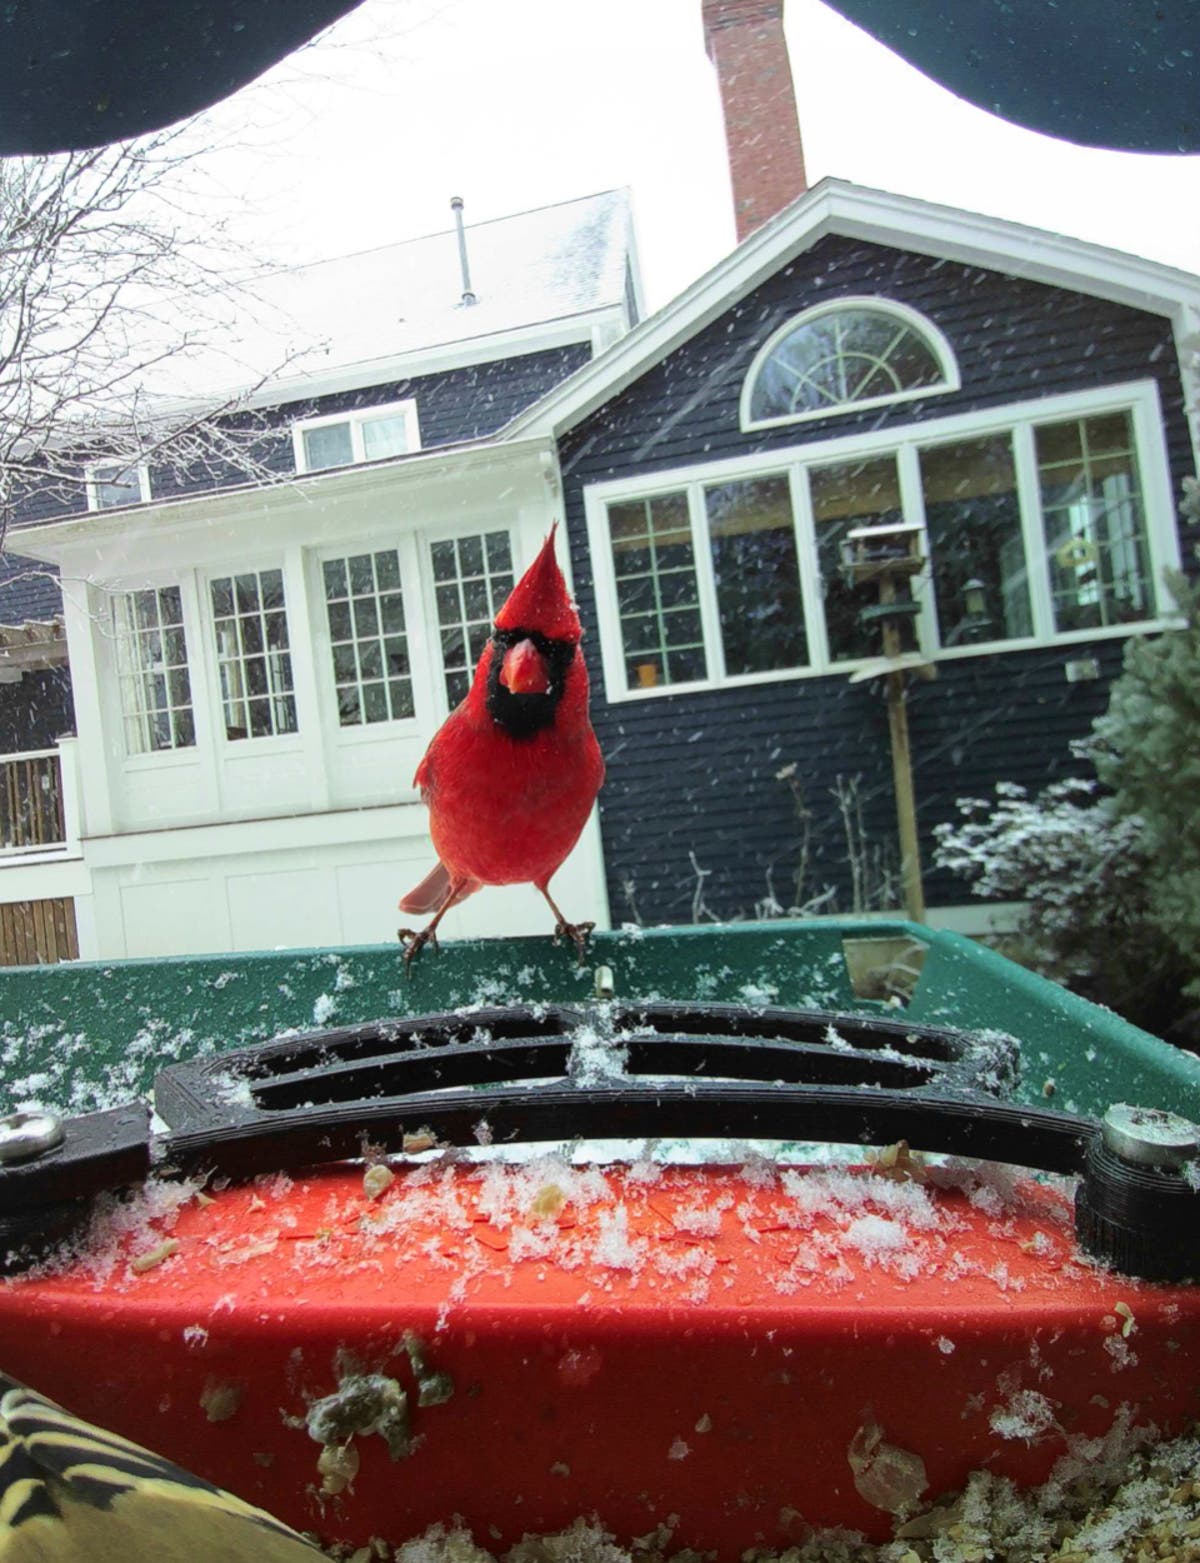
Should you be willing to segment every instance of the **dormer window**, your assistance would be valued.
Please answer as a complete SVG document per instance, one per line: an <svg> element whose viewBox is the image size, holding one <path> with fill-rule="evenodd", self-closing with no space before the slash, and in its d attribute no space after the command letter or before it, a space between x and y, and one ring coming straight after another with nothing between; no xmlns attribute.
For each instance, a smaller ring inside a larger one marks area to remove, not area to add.
<svg viewBox="0 0 1200 1563"><path fill-rule="evenodd" d="M415 399L302 421L293 426L296 472L312 472L378 460L415 451L421 447Z"/></svg>
<svg viewBox="0 0 1200 1563"><path fill-rule="evenodd" d="M151 498L148 468L143 464L131 464L119 458L92 463L85 470L87 501L89 510L123 507L147 502Z"/></svg>
<svg viewBox="0 0 1200 1563"><path fill-rule="evenodd" d="M857 410L956 390L960 384L956 362L948 341L929 320L906 306L875 298L854 298L817 306L790 320L769 338L755 359L746 378L742 402L742 428L751 429L816 419L846 410Z"/></svg>

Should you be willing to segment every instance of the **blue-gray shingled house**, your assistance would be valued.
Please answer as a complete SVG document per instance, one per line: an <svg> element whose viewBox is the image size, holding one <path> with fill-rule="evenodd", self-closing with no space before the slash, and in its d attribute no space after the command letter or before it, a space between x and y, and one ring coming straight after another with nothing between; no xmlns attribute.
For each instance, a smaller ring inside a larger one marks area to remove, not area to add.
<svg viewBox="0 0 1200 1563"><path fill-rule="evenodd" d="M879 892L897 828L878 632L844 566L851 533L902 538L916 564L901 586L904 663L908 713L929 918L972 930L992 915L928 867L933 827L1001 779L1036 786L1076 768L1069 747L1103 707L1126 642L1170 622L1163 571L1192 558L1176 507L1197 459L1195 354L1200 278L1074 240L829 179L766 212L737 186L743 242L679 297L643 320L625 198L610 194L467 230L475 304L446 289L454 236L441 235L439 303L405 310L394 351L349 329L328 365L265 392L287 482L159 492L152 472L94 485L94 510L33 525L8 546L61 576L77 733L27 771L36 797L58 799L57 840L13 844L0 859L0 945L19 954L135 955L388 939L397 896L430 865L424 812L409 784L420 752L463 690L494 610L555 519L565 522L569 568L583 617L596 727L609 767L598 813L555 886L568 915L609 923L760 916L793 904L845 910ZM56 737L34 710L71 720L46 643L7 697L7 747L42 749ZM538 897L521 887L474 897L446 919L448 933L544 931ZM332 299L387 299L405 245L356 259ZM5 623L50 616L42 581L19 575L0 596ZM773 10L761 0L705 0L713 55L715 32Z"/></svg>

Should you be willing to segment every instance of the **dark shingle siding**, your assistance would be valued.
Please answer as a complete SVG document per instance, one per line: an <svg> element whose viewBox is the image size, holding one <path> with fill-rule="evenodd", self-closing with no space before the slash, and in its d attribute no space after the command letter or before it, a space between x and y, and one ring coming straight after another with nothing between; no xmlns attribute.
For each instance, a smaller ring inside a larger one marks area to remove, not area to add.
<svg viewBox="0 0 1200 1563"><path fill-rule="evenodd" d="M1177 362L1169 323L1163 318L1027 281L839 239L826 239L641 377L637 384L593 415L563 441L566 470L579 466L590 482L634 470L653 471L700 460L755 453L1022 400L1128 380L1158 379L1177 478L1192 469ZM958 357L963 383L959 392L745 434L739 428L739 401L746 371L765 338L801 310L839 297L873 294L905 303L925 314L946 333Z"/></svg>
<svg viewBox="0 0 1200 1563"><path fill-rule="evenodd" d="M256 413L239 413L223 421L228 428L245 433L247 462L243 465L217 460L185 473L151 465L151 493L157 501L239 485L251 480L255 469L284 478L294 473L292 424L300 420L356 411L411 398L416 400L423 449L483 437L496 431L590 359L590 344L575 344L316 398L303 398ZM86 512L86 493L81 479L77 493L69 499L35 488L24 502L17 518L24 525Z"/></svg>
<svg viewBox="0 0 1200 1563"><path fill-rule="evenodd" d="M29 620L46 622L62 612L62 603L57 568L44 562L21 557L6 548L0 556L0 625L19 625ZM19 532L15 532L9 543L19 545Z"/></svg>
<svg viewBox="0 0 1200 1563"><path fill-rule="evenodd" d="M958 820L957 799L970 797L993 798L996 780L1016 782L1034 793L1056 779L1090 775L1090 767L1071 752L1072 740L1087 738L1093 720L1106 709L1110 681L1120 673L1125 641L1108 640L939 663L937 681L912 686L909 706L915 782L923 841L927 897L934 904L967 900L962 882L932 870L932 827L941 820ZM1065 675L1067 663L1093 657L1102 673L1099 679L1070 683Z"/></svg>
<svg viewBox="0 0 1200 1563"><path fill-rule="evenodd" d="M610 769L600 805L611 909L617 922L631 915L623 887L631 879L639 912L647 922L690 920L695 879L688 852L706 869L705 903L720 916L752 916L773 862L777 897L787 903L799 839L792 796L775 773L794 760L812 814L810 894L833 881L848 908L845 836L833 792L839 778L859 777L867 837L895 844L895 821L886 715L880 685L850 686L845 674L606 705L599 673L597 614L586 544L583 491L593 483L772 450L1055 394L1154 377L1162 400L1174 493L1194 468L1170 323L1160 317L1002 274L840 238L828 238L770 279L566 435L561 450L572 557L594 686L593 717ZM912 686L910 714L923 854L931 903L967 901L967 887L931 870L933 824L956 817L956 798L987 793L998 778L1038 788L1056 777L1086 773L1068 746L1105 707L1109 680L1119 669L1123 643L1104 642L941 662L937 682ZM908 304L938 324L956 352L963 384L959 392L745 435L738 426L744 375L765 338L792 316L820 301L873 294ZM1069 685L1063 664L1090 653L1100 660L1102 679Z"/></svg>

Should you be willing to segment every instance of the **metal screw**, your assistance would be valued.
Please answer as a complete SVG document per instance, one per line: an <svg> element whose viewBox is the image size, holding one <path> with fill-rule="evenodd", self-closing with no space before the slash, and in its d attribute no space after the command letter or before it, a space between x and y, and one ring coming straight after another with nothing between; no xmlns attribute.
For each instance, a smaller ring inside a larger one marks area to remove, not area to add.
<svg viewBox="0 0 1200 1563"><path fill-rule="evenodd" d="M600 965L594 969L595 997L600 1000L611 999L615 991L614 974L612 968L606 965Z"/></svg>
<svg viewBox="0 0 1200 1563"><path fill-rule="evenodd" d="M1178 1170L1200 1153L1200 1128L1170 1111L1116 1103L1105 1113L1102 1123L1102 1135L1105 1146L1123 1160L1136 1165Z"/></svg>
<svg viewBox="0 0 1200 1563"><path fill-rule="evenodd" d="M0 1165L18 1162L39 1156L61 1144L66 1136L62 1118L52 1113L25 1111L0 1117Z"/></svg>

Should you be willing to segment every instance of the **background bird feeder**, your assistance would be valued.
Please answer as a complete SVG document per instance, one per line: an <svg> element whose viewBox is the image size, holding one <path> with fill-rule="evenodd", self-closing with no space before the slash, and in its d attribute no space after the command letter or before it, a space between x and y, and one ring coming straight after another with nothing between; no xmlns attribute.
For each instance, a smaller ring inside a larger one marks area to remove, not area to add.
<svg viewBox="0 0 1200 1563"><path fill-rule="evenodd" d="M902 584L921 574L926 562L922 550L923 527L918 523L902 522L881 526L867 526L850 529L841 545L842 568L847 581L853 588L875 584L878 590L878 602L864 606L858 615L861 626L881 629L883 657L855 671L851 683L882 676L885 682L905 907L910 919L923 923L925 912L906 701L906 680L909 672L925 678L935 677L935 669L920 655L905 650L903 624L915 622L922 608Z"/></svg>

